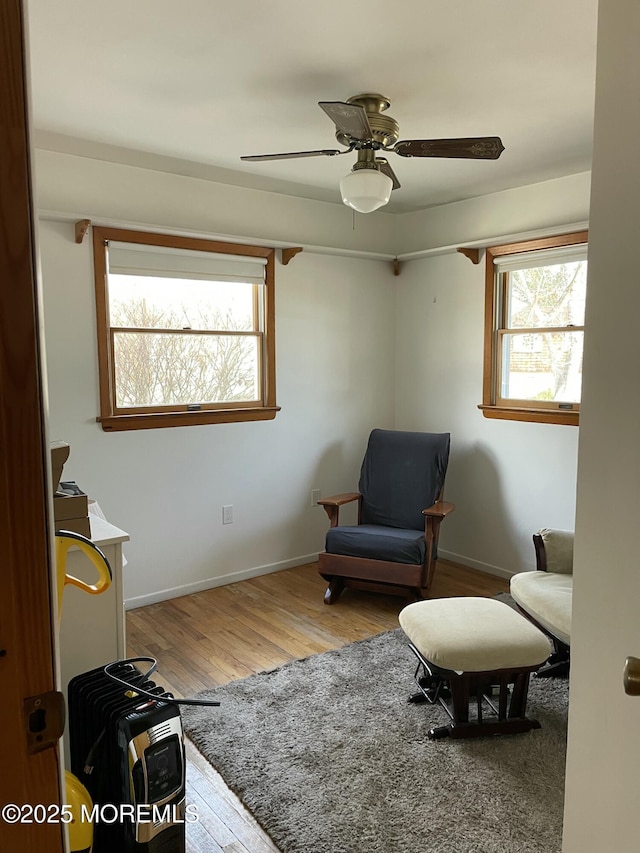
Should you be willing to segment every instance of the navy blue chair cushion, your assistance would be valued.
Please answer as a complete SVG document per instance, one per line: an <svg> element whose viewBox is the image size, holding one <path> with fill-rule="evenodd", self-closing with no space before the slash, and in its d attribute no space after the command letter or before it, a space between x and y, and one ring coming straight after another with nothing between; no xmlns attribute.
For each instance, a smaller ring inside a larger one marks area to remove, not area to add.
<svg viewBox="0 0 640 853"><path fill-rule="evenodd" d="M361 523L416 530L424 530L423 510L433 505L442 490L448 463L450 435L375 429L370 435L367 450L362 464L359 487L363 497Z"/></svg>
<svg viewBox="0 0 640 853"><path fill-rule="evenodd" d="M425 543L424 530L411 530L375 525L358 525L354 526L338 526L329 530L326 537L326 552L340 555L373 559L409 564L421 565L425 557Z"/></svg>
<svg viewBox="0 0 640 853"><path fill-rule="evenodd" d="M362 497L361 524L356 526L338 526L329 530L326 539L326 552L340 555L367 558L407 564L422 564L425 557L425 519L421 511L433 505L443 488L448 461L450 435L376 429L371 432L361 470L359 486Z"/></svg>

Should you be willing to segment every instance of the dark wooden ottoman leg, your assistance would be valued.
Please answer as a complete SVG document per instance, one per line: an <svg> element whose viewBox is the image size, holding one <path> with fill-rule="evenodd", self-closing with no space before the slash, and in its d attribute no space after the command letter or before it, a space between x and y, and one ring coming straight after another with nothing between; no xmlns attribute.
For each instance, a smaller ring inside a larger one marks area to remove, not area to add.
<svg viewBox="0 0 640 853"><path fill-rule="evenodd" d="M448 708L442 700L441 703L451 718L451 722L447 725L429 728L428 737L433 740L448 737L459 739L481 737L499 734L517 734L540 728L539 722L526 717L526 704L531 670L522 671L498 671L494 672L451 674L447 681L451 698ZM477 703L477 719L469 720L469 703L472 699ZM494 685L498 687L497 707L492 696L488 695ZM487 703L490 713L485 715L482 709L483 701ZM513 685L509 702L509 684Z"/></svg>
<svg viewBox="0 0 640 853"><path fill-rule="evenodd" d="M524 718L526 713L526 706L528 695L530 676L529 672L521 672L515 676L513 685L511 701L509 711L509 718Z"/></svg>

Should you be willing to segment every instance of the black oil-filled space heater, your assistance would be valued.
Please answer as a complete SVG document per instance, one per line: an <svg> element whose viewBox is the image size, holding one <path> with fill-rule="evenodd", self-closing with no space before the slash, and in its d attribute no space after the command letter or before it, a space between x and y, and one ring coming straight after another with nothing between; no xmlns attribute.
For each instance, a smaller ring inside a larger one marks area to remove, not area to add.
<svg viewBox="0 0 640 853"><path fill-rule="evenodd" d="M185 756L182 724L177 704L162 700L173 698L129 662L118 662L105 666L77 676L69 683L68 698L71 769L87 789L93 801L94 853L112 853L119 850L128 853L185 853Z"/></svg>

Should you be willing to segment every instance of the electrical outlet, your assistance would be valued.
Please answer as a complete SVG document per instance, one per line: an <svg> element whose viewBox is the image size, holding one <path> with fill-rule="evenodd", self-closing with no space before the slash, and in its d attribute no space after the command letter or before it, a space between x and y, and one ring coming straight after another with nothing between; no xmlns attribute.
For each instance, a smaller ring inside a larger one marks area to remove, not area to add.
<svg viewBox="0 0 640 853"><path fill-rule="evenodd" d="M318 505L318 501L321 496L321 489L313 489L311 492L311 506L313 507Z"/></svg>
<svg viewBox="0 0 640 853"><path fill-rule="evenodd" d="M233 505L226 505L222 507L222 524L229 524L233 523Z"/></svg>

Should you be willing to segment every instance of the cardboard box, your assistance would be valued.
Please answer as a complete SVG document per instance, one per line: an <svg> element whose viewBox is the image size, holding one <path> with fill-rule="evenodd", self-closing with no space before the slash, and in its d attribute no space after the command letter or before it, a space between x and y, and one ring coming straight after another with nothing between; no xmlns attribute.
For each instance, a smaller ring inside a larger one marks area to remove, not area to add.
<svg viewBox="0 0 640 853"><path fill-rule="evenodd" d="M70 452L69 444L63 441L50 442L51 465L52 473L52 488L54 495L58 489L59 484L62 474L63 467L69 456Z"/></svg>
<svg viewBox="0 0 640 853"><path fill-rule="evenodd" d="M54 495L53 506L54 504L54 518L56 522L71 518L88 517L88 499L86 494L76 495L69 495L58 493Z"/></svg>
<svg viewBox="0 0 640 853"><path fill-rule="evenodd" d="M63 441L57 441L50 444L53 495L54 523L55 531L66 530L91 538L91 529L88 514L88 498L77 486L75 482L61 483L63 468L70 454L69 444ZM66 492L61 491L64 485Z"/></svg>
<svg viewBox="0 0 640 853"><path fill-rule="evenodd" d="M53 502L55 531L62 530L67 530L78 533L90 538L91 534L90 522L88 516L88 499L86 494L70 495L59 493L54 495Z"/></svg>
<svg viewBox="0 0 640 853"><path fill-rule="evenodd" d="M55 532L64 530L80 534L89 539L91 538L91 531L90 522L88 517L81 517L77 518L69 518L59 521L55 519Z"/></svg>

